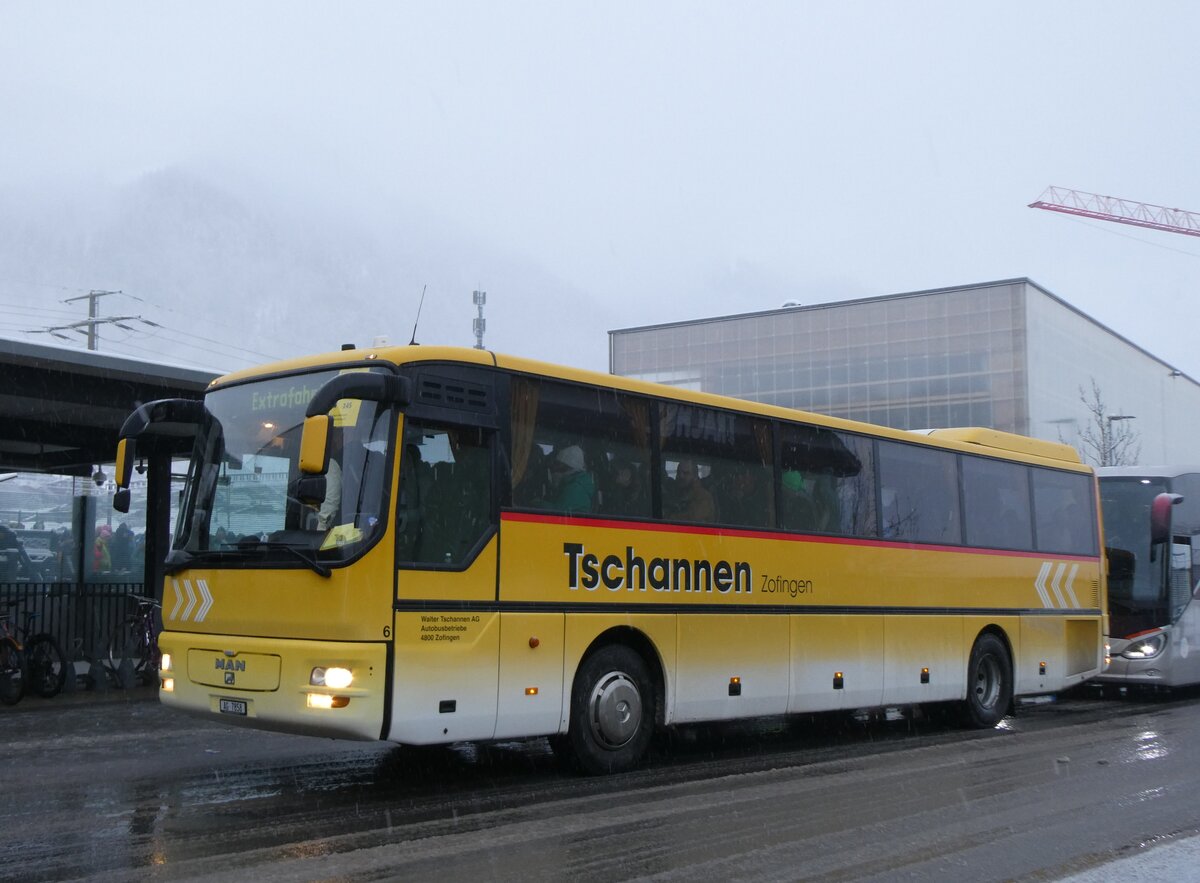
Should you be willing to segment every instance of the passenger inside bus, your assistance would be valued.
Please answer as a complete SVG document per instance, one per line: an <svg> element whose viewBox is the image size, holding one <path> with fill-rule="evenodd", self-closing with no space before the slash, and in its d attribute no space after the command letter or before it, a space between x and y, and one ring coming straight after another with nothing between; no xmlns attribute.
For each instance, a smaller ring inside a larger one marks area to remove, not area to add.
<svg viewBox="0 0 1200 883"><path fill-rule="evenodd" d="M550 466L551 496L546 508L567 513L586 513L594 511L596 498L596 484L593 477L587 469L584 454L581 448L575 444L558 449Z"/></svg>
<svg viewBox="0 0 1200 883"><path fill-rule="evenodd" d="M608 482L605 487L603 499L603 510L608 514L631 516L645 516L649 514L649 503L644 492L644 482L638 470L629 461L617 460L610 465Z"/></svg>
<svg viewBox="0 0 1200 883"><path fill-rule="evenodd" d="M781 527L792 530L821 531L828 530L828 511L821 501L814 480L803 475L799 470L789 469L783 471L781 478L782 493L781 498Z"/></svg>
<svg viewBox="0 0 1200 883"><path fill-rule="evenodd" d="M733 468L719 488L720 511L722 520L729 524L764 527L772 524L770 497L762 492L759 479L761 468L740 461Z"/></svg>
<svg viewBox="0 0 1200 883"><path fill-rule="evenodd" d="M690 522L712 522L716 520L716 508L712 495L701 481L696 461L689 458L679 460L670 494L663 494L666 499L667 517Z"/></svg>
<svg viewBox="0 0 1200 883"><path fill-rule="evenodd" d="M531 443L523 476L513 491L513 502L515 506L536 507L549 496L550 479L548 458L540 445Z"/></svg>
<svg viewBox="0 0 1200 883"><path fill-rule="evenodd" d="M328 467L325 476L325 497L319 508L317 515L317 529L328 530L340 522L340 514L342 495L342 464L344 447L343 430L334 427L330 434L330 451Z"/></svg>

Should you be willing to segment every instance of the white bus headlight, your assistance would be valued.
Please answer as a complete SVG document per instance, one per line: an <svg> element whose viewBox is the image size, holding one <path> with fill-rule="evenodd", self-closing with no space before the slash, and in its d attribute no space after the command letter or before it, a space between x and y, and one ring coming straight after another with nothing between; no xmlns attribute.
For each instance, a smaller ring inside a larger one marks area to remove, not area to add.
<svg viewBox="0 0 1200 883"><path fill-rule="evenodd" d="M314 686L322 686L334 689L342 689L350 686L353 681L353 673L349 669L341 667L315 667L312 671L310 677L310 684Z"/></svg>
<svg viewBox="0 0 1200 883"><path fill-rule="evenodd" d="M1128 659L1140 660L1156 658L1164 649L1167 642L1167 634L1159 631L1159 633L1144 637L1140 637L1132 641L1126 648L1121 655Z"/></svg>

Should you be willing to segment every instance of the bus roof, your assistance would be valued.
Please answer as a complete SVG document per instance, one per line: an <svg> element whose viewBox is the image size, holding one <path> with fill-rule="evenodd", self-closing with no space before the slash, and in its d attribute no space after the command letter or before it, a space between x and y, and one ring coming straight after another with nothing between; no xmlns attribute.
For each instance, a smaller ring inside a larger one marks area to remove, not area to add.
<svg viewBox="0 0 1200 883"><path fill-rule="evenodd" d="M951 428L930 430L928 434L932 437L958 440L965 443L996 449L1015 452L1024 455L1060 460L1073 463L1082 462L1076 449L1064 443L1047 441L987 428L971 427L969 428Z"/></svg>
<svg viewBox="0 0 1200 883"><path fill-rule="evenodd" d="M1175 478L1187 474L1200 473L1200 465L1153 465L1149 466L1125 466L1097 467L1096 472L1100 478L1112 477L1147 478Z"/></svg>
<svg viewBox="0 0 1200 883"><path fill-rule="evenodd" d="M350 349L295 358L240 370L215 379L210 385L211 389L262 377L348 365L360 366L375 360L397 366L426 362L439 363L450 362L496 368L519 373L607 387L624 391L786 420L800 420L832 428L903 441L921 441L939 447L974 453L985 453L1081 471L1091 471L1071 446L984 428L962 428L910 431L661 384L472 348L443 346L406 345Z"/></svg>

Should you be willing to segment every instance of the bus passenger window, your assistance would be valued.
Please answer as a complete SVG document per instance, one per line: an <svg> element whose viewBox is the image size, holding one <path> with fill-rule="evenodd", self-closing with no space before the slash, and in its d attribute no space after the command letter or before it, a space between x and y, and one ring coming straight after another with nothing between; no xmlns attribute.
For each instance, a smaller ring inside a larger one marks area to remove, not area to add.
<svg viewBox="0 0 1200 883"><path fill-rule="evenodd" d="M779 526L784 529L861 536L876 536L875 493L872 444L868 439L818 427L784 424L781 428L781 461Z"/></svg>
<svg viewBox="0 0 1200 883"><path fill-rule="evenodd" d="M1096 518L1093 504L1092 481L1090 476L1078 473L1060 472L1043 468L1032 468L1037 550L1042 551L1086 555L1096 555L1098 551Z"/></svg>
<svg viewBox="0 0 1200 883"><path fill-rule="evenodd" d="M962 459L963 489L966 541L969 545L1005 549L1031 549L1033 545L1028 468L1021 464L965 455Z"/></svg>
<svg viewBox="0 0 1200 883"><path fill-rule="evenodd" d="M411 420L405 426L402 452L397 549L398 560L417 563L463 565L492 526L491 503L491 458L490 433L475 427L436 426Z"/></svg>
<svg viewBox="0 0 1200 883"><path fill-rule="evenodd" d="M918 542L958 544L962 542L956 455L951 452L889 441L879 441L881 496L884 503L883 536Z"/></svg>
<svg viewBox="0 0 1200 883"><path fill-rule="evenodd" d="M512 380L511 468L512 506L571 515L601 514L618 517L648 517L652 513L649 486L650 405L647 401L612 390L520 377Z"/></svg>
<svg viewBox="0 0 1200 883"><path fill-rule="evenodd" d="M769 478L773 458L771 425L767 421L719 410L664 402L659 405L659 442L662 452L662 473L659 478L664 519L696 523L715 523L746 527L769 527L774 521L773 495Z"/></svg>

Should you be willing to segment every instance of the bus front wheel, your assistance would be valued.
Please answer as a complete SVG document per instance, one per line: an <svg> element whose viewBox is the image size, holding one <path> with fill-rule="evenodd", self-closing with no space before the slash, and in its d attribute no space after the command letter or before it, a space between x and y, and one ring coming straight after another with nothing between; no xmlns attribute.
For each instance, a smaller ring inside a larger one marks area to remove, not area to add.
<svg viewBox="0 0 1200 883"><path fill-rule="evenodd" d="M967 671L967 693L963 708L965 724L978 728L990 728L996 726L1008 711L1012 698L1013 688L1011 659L1002 640L992 633L983 633L976 641L972 649Z"/></svg>
<svg viewBox="0 0 1200 883"><path fill-rule="evenodd" d="M652 736L656 716L654 686L644 661L636 652L622 645L610 645L589 656L578 669L572 690L571 715L567 737L573 759L582 771L589 774L605 774L625 771L635 766L645 754Z"/></svg>

